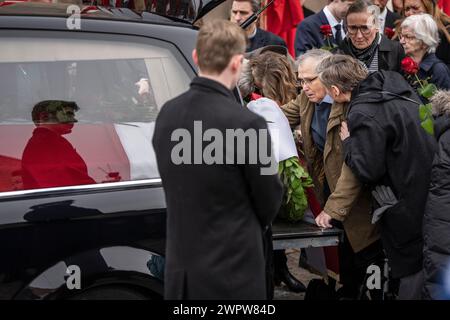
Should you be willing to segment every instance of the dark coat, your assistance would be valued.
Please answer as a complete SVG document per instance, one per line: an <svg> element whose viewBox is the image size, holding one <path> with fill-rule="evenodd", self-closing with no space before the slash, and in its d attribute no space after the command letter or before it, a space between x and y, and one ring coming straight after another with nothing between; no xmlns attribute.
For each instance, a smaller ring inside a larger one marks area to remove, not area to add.
<svg viewBox="0 0 450 320"><path fill-rule="evenodd" d="M165 275L165 299L266 299L265 262L263 251L263 232L275 217L281 205L282 193L282 186L277 175L260 175L261 164L174 164L171 159L172 150L179 142L170 140L175 129L186 129L195 140L194 121L202 121L202 130L217 129L223 134L225 144L226 129L268 129L264 119L237 103L231 91L216 81L200 77L193 80L190 90L165 104L159 114L156 122L153 142L167 203L167 235ZM270 147L270 136L266 136L266 142ZM193 151L189 158L195 157ZM203 147L211 143L204 142ZM227 156L224 152L222 161Z"/></svg>
<svg viewBox="0 0 450 320"><path fill-rule="evenodd" d="M401 19L401 17L398 13L390 11L391 10L387 9L387 12L385 24L385 28L390 28L394 30L395 30L395 22L400 19Z"/></svg>
<svg viewBox="0 0 450 320"><path fill-rule="evenodd" d="M450 67L450 44L445 35L442 31L439 31L439 35L440 41L438 46L436 50L436 56L446 64L449 69ZM450 26L447 26L447 31L450 32Z"/></svg>
<svg viewBox="0 0 450 320"><path fill-rule="evenodd" d="M379 70L395 71L400 72L401 70L401 62L405 55L404 50L401 44L397 41L390 40L386 36L382 35L381 41L379 45L378 52L378 58ZM349 44L350 40L348 37L343 41L342 41L337 52L344 54L351 55L351 50Z"/></svg>
<svg viewBox="0 0 450 320"><path fill-rule="evenodd" d="M323 35L320 30L321 26L330 24L327 19L325 14L322 9L321 11L304 19L297 27L295 42L295 52L296 56L298 56L313 48L322 48L325 44L325 40ZM337 44L333 36L332 38L331 44Z"/></svg>
<svg viewBox="0 0 450 320"><path fill-rule="evenodd" d="M425 79L430 78L429 81L430 83L434 83L438 89L443 89L447 90L450 89L450 71L444 62L437 58L437 56L433 53L429 54L426 54L422 60L419 66L418 77L421 79Z"/></svg>
<svg viewBox="0 0 450 320"><path fill-rule="evenodd" d="M270 32L257 28L256 34L253 38L249 39L249 41L246 52L247 51L248 52L270 45L277 45L286 47L286 44L284 40L280 37Z"/></svg>
<svg viewBox="0 0 450 320"><path fill-rule="evenodd" d="M88 175L88 170L85 162L68 140L54 130L43 127L38 127L33 131L33 135L28 142L24 150L22 157L22 176L25 189L44 188L65 186L91 184L95 184L97 182ZM64 126L64 124L58 124L54 126Z"/></svg>
<svg viewBox="0 0 450 320"><path fill-rule="evenodd" d="M438 142L438 149L434 159L431 177L431 181L425 213L424 220L424 276L425 280L424 291L424 298L429 299L450 299L449 294L445 292L444 283L443 279L450 266L450 177L450 116L442 115L436 119L434 124L435 132L435 136ZM448 113L450 110L450 93L446 103Z"/></svg>
<svg viewBox="0 0 450 320"><path fill-rule="evenodd" d="M386 71L371 73L352 93L352 100L349 105L348 120L350 137L344 140L345 161L361 182L372 186L381 185L390 186L399 202L384 213L380 221L381 238L388 257L394 278L401 278L416 273L422 269L422 222L428 190L432 160L434 155L435 147L434 139L421 127L418 107L421 100L399 73Z"/></svg>

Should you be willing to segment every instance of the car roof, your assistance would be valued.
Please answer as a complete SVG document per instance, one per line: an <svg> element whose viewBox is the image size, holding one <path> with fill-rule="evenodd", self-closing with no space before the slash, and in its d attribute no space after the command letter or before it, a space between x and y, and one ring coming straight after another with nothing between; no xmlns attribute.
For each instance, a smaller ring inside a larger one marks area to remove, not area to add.
<svg viewBox="0 0 450 320"><path fill-rule="evenodd" d="M192 12L187 16L182 17L169 14L170 10L163 15L159 14L155 11L149 11L139 12L126 8L118 8L78 4L74 4L79 7L83 18L138 21L145 22L149 22L167 24L183 23L193 25L199 19L203 17L209 12L220 4L226 0L204 0L200 2L191 0ZM71 14L69 7L75 5L71 3L28 2L27 0L0 1L0 15L15 15L52 16L69 17Z"/></svg>
<svg viewBox="0 0 450 320"><path fill-rule="evenodd" d="M191 67L195 73L195 67L191 53L195 46L197 32L197 28L186 22L176 22L171 19L149 13L141 19L133 16L134 12L128 9L112 10L113 14L106 13L112 9L102 10L98 12L92 12L82 15L80 30L69 30L67 26L67 4L47 5L40 3L24 3L16 5L21 8L13 11L13 5L0 6L0 31L3 36L11 36L11 30L24 31L25 35L29 31L39 30L39 32L49 31L64 32L75 36L80 33L92 34L90 33L109 35L115 34L122 36L126 35L158 39L162 41L170 43L177 47ZM29 14L25 13L25 8L32 11ZM41 8L33 11L34 8ZM11 7L7 11L6 7Z"/></svg>
<svg viewBox="0 0 450 320"><path fill-rule="evenodd" d="M120 20L155 23L177 25L184 26L188 25L191 26L191 24L183 20L159 15L149 12L144 12L140 14L128 8L108 8L100 6L89 6L83 5L78 7L81 9L80 14L82 18L116 20ZM12 1L0 2L0 15L19 16L65 17L69 17L73 12L68 9L73 4L67 3L50 3L34 2Z"/></svg>

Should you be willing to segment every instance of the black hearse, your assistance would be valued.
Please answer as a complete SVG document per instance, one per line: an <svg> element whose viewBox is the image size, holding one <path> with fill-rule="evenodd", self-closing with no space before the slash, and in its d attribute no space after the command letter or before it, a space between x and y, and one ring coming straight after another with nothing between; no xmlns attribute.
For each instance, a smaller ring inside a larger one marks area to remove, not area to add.
<svg viewBox="0 0 450 320"><path fill-rule="evenodd" d="M155 117L163 103L186 90L196 73L191 57L197 33L193 23L224 0L192 1L184 8L150 8L153 12L136 13L127 9L108 9L92 6L75 7L67 4L22 3L15 1L0 2L0 299L161 299L163 290L165 230L165 202L151 141ZM332 245L337 243L336 233L325 233L310 225L301 230L293 226L279 226L274 229L275 248ZM42 123L52 126L52 130L46 130ZM161 10L173 17L160 16Z"/></svg>

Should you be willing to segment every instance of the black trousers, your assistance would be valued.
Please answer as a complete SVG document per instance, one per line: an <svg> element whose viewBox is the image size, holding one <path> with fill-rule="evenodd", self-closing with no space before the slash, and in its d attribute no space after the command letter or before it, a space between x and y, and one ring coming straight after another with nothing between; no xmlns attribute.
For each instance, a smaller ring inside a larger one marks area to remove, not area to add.
<svg viewBox="0 0 450 320"><path fill-rule="evenodd" d="M381 242L378 240L362 250L356 253L354 252L344 230L344 238L338 247L340 274L340 282L343 287L341 291L344 296L350 298L357 298L361 288L365 283L367 269L371 264L375 264L379 266L381 271L383 270L384 258L384 254ZM381 296L381 290L374 290L370 292L372 297L376 297Z"/></svg>

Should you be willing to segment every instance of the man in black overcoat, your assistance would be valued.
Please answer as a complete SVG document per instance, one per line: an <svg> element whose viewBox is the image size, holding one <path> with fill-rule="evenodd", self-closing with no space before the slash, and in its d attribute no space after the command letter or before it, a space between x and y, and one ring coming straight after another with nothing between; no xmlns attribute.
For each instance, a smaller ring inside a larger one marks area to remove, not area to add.
<svg viewBox="0 0 450 320"><path fill-rule="evenodd" d="M165 299L263 299L267 298L263 244L263 235L281 207L282 186L277 173L277 165L270 156L270 138L265 120L236 102L231 90L235 87L240 74L243 57L246 46L245 34L236 24L221 20L206 23L200 30L193 56L194 62L199 66L199 76L192 81L190 89L185 93L166 103L162 108L156 121L153 143L165 193L167 206L167 235L165 277ZM228 139L235 134L237 139Z"/></svg>

